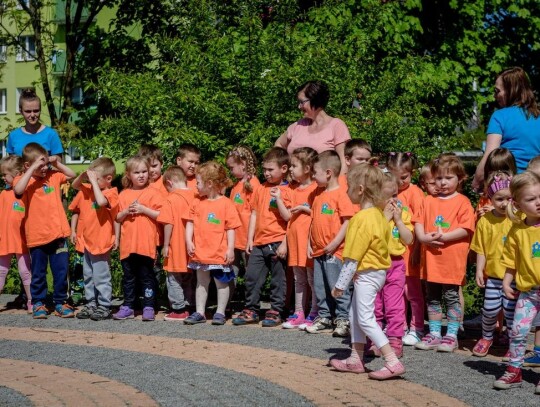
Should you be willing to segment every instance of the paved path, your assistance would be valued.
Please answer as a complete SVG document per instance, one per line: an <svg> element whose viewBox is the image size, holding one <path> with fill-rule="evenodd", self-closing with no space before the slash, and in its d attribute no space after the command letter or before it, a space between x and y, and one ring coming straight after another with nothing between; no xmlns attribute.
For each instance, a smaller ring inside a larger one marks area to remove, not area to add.
<svg viewBox="0 0 540 407"><path fill-rule="evenodd" d="M440 354L407 349L403 360L408 370L404 379L382 382L369 381L365 375L342 374L331 370L326 363L330 356L347 354L347 342L328 334L314 335L289 330L261 328L257 326L235 327L228 324L222 327L207 325L189 326L167 321L143 322L139 319L128 321L92 321L66 320L52 316L45 320L34 320L22 311L4 311L0 310L0 405L71 405L211 406L218 405L275 406L336 405L359 406L493 406L500 405L539 406L540 398L532 393L540 375L530 370L524 370L525 387L502 392L491 389L492 380L505 370L498 357L474 358L466 348L473 346L473 341L463 341L464 349L452 354ZM379 368L383 361L376 359L367 365L373 369ZM0 303L7 301L8 296L1 296Z"/></svg>

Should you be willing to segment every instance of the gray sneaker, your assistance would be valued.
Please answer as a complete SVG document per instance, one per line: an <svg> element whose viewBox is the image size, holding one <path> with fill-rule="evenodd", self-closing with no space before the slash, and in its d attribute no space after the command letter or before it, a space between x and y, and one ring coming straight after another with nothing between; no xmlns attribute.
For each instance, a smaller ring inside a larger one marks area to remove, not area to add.
<svg viewBox="0 0 540 407"><path fill-rule="evenodd" d="M112 317L112 313L110 309L106 307L102 306L98 306L98 307L95 311L91 317L92 320L97 321L109 319Z"/></svg>
<svg viewBox="0 0 540 407"><path fill-rule="evenodd" d="M335 322L336 326L333 332L332 336L335 337L343 337L341 338L348 337L350 334L350 324L348 320L340 318L339 318L335 320Z"/></svg>
<svg viewBox="0 0 540 407"><path fill-rule="evenodd" d="M330 320L330 319L323 317L317 317L314 322L312 326L306 327L306 332L314 334L325 332L332 332L332 324Z"/></svg>
<svg viewBox="0 0 540 407"><path fill-rule="evenodd" d="M90 319L92 316L96 311L96 307L91 305L86 305L76 314L76 318L81 319Z"/></svg>

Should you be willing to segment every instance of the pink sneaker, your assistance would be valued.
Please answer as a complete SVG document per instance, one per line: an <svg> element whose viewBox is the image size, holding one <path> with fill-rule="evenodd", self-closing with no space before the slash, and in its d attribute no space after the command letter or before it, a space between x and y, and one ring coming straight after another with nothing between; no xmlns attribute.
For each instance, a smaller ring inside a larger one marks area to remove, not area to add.
<svg viewBox="0 0 540 407"><path fill-rule="evenodd" d="M305 322L305 318L303 313L295 313L295 314L289 317L288 317L286 322L282 324L282 328L287 329L296 329Z"/></svg>
<svg viewBox="0 0 540 407"><path fill-rule="evenodd" d="M402 363L400 362L392 366L389 366L388 363L385 363L384 367L376 371L368 373L368 378L376 380L385 380L403 375L405 373L405 369Z"/></svg>
<svg viewBox="0 0 540 407"><path fill-rule="evenodd" d="M437 349L442 342L440 337L434 335L430 333L429 333L423 337L421 341L415 344L415 348L417 349L424 350L428 350Z"/></svg>
<svg viewBox="0 0 540 407"><path fill-rule="evenodd" d="M361 373L365 373L365 369L364 364L360 361L356 363L347 363L348 359L341 360L339 359L330 359L330 365L336 370L342 372L349 372L358 374Z"/></svg>
<svg viewBox="0 0 540 407"><path fill-rule="evenodd" d="M301 325L298 326L298 329L301 330L305 331L307 327L311 327L312 326L315 319L317 318L318 314L311 314L311 312Z"/></svg>
<svg viewBox="0 0 540 407"><path fill-rule="evenodd" d="M458 348L458 342L457 338L449 336L444 336L441 341L440 345L436 348L437 352L447 352L451 353L452 352L456 349Z"/></svg>

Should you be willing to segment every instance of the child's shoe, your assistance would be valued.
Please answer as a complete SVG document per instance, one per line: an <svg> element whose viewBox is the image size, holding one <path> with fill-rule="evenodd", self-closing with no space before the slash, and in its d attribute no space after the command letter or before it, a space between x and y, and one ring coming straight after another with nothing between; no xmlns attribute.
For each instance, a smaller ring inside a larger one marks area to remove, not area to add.
<svg viewBox="0 0 540 407"><path fill-rule="evenodd" d="M180 310L172 310L170 313L165 315L164 318L165 321L179 321L177 322L183 321L187 318L189 317L189 312L185 310L184 311Z"/></svg>
<svg viewBox="0 0 540 407"><path fill-rule="evenodd" d="M191 325L206 323L206 319L205 316L197 312L194 312L194 313L184 320L184 324Z"/></svg>
<svg viewBox="0 0 540 407"><path fill-rule="evenodd" d="M143 310L142 317L142 321L154 321L155 319L155 311L153 307L144 307Z"/></svg>
<svg viewBox="0 0 540 407"><path fill-rule="evenodd" d="M74 312L74 308L70 305L66 303L62 304L56 304L55 309L55 315L60 317L63 318L72 318L75 316Z"/></svg>
<svg viewBox="0 0 540 407"><path fill-rule="evenodd" d="M405 369L402 363L398 361L398 363L390 367L388 363L385 363L384 367L376 371L370 372L368 374L368 378L376 380L386 380L391 378L398 377L405 373Z"/></svg>
<svg viewBox="0 0 540 407"><path fill-rule="evenodd" d="M35 303L34 302L32 310L33 318L36 319L47 319L48 315L48 311L44 304L39 301Z"/></svg>
<svg viewBox="0 0 540 407"><path fill-rule="evenodd" d="M27 307L26 307L28 315L29 314L33 314L33 309L32 302L33 301L29 300L27 302Z"/></svg>
<svg viewBox="0 0 540 407"><path fill-rule="evenodd" d="M482 338L477 342L472 351L473 355L480 357L485 357L488 353L489 350L492 345L493 341Z"/></svg>
<svg viewBox="0 0 540 407"><path fill-rule="evenodd" d="M232 319L232 321L233 325L243 325L257 323L259 322L259 319L258 314L254 311L248 309L244 309L237 317Z"/></svg>
<svg viewBox="0 0 540 407"><path fill-rule="evenodd" d="M219 313L215 313L212 320L212 325L224 325L226 322L226 318L224 314Z"/></svg>
<svg viewBox="0 0 540 407"><path fill-rule="evenodd" d="M86 305L76 314L76 318L79 319L90 319L92 316L96 311L96 306Z"/></svg>
<svg viewBox="0 0 540 407"><path fill-rule="evenodd" d="M503 390L508 389L515 387L521 387L522 383L522 374L521 369L516 367L508 366L503 376L495 381L493 385L494 388Z"/></svg>
<svg viewBox="0 0 540 407"><path fill-rule="evenodd" d="M118 312L112 315L114 320L118 320L133 319L134 317L134 310L127 306L120 306L120 308Z"/></svg>
<svg viewBox="0 0 540 407"><path fill-rule="evenodd" d="M540 354L537 353L533 351L532 352L528 352L525 356L523 366L526 367L540 367Z"/></svg>
<svg viewBox="0 0 540 407"><path fill-rule="evenodd" d="M389 337L389 343L393 350L396 355L397 358L402 358L403 356L403 347L402 340L401 338L393 337Z"/></svg>
<svg viewBox="0 0 540 407"><path fill-rule="evenodd" d="M454 337L450 336L444 336L441 341L441 342L437 348L437 352L452 352L456 349L458 348L458 339Z"/></svg>
<svg viewBox="0 0 540 407"><path fill-rule="evenodd" d="M413 330L409 330L406 335L402 338L402 341L403 345L409 346L413 346L415 345L422 340L423 334L417 332Z"/></svg>
<svg viewBox="0 0 540 407"><path fill-rule="evenodd" d="M336 326L332 334L333 337L340 337L345 338L349 336L350 334L350 324L348 320L340 318L337 318L335 322Z"/></svg>
<svg viewBox="0 0 540 407"><path fill-rule="evenodd" d="M337 359L330 359L330 365L336 370L342 372L361 373L365 373L365 369L364 365L362 361L355 363L349 363L347 358L343 360Z"/></svg>
<svg viewBox="0 0 540 407"><path fill-rule="evenodd" d="M430 350L437 349L438 347L442 342L441 337L429 333L423 337L421 341L415 344L415 348L421 350Z"/></svg>
<svg viewBox="0 0 540 407"><path fill-rule="evenodd" d="M305 331L307 327L309 327L313 325L313 323L317 317L317 313L313 314L310 313L301 325L298 326L298 329L304 331Z"/></svg>
<svg viewBox="0 0 540 407"><path fill-rule="evenodd" d="M313 334L315 334L325 332L332 332L332 325L331 321L327 318L323 317L317 317L313 323L311 327L306 327L306 332Z"/></svg>
<svg viewBox="0 0 540 407"><path fill-rule="evenodd" d="M98 321L110 319L112 315L110 308L109 308L102 306L98 306L94 313L92 314L90 318L94 321Z"/></svg>
<svg viewBox="0 0 540 407"><path fill-rule="evenodd" d="M280 315L278 311L270 310L268 311L267 311L265 315L265 319L261 322L261 326L264 327L275 327L281 324L282 322Z"/></svg>
<svg viewBox="0 0 540 407"><path fill-rule="evenodd" d="M282 328L287 329L295 329L297 328L305 322L304 314L299 312L292 315L292 316L288 317L286 322L282 324Z"/></svg>

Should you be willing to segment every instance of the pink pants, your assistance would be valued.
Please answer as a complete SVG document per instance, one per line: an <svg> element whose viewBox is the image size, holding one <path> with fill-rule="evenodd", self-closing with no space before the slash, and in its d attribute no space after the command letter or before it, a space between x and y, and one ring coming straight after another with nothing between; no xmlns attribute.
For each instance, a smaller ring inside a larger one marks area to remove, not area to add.
<svg viewBox="0 0 540 407"><path fill-rule="evenodd" d="M31 281L30 260L30 254L16 254L18 265L18 269L23 286L29 286ZM0 294L4 287L6 277L9 271L10 266L13 255L9 253L9 255L0 256Z"/></svg>
<svg viewBox="0 0 540 407"><path fill-rule="evenodd" d="M403 329L405 321L405 303L404 299L405 279L406 267L403 258L399 257L393 257L391 266L388 270L386 276L386 280L382 289L377 294L375 305L375 314L378 324L382 327L383 321L386 321L386 335L389 337L395 337L402 338L404 331Z"/></svg>
<svg viewBox="0 0 540 407"><path fill-rule="evenodd" d="M405 297L411 307L411 313L410 330L421 333L424 331L424 297L422 287L421 279L418 277L407 276L405 283Z"/></svg>

